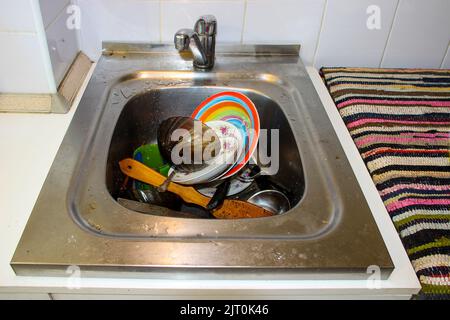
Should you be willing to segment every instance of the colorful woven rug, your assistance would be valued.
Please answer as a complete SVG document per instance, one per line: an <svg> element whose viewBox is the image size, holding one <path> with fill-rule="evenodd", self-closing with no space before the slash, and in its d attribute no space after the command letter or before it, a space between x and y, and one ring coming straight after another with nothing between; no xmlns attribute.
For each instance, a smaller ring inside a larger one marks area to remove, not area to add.
<svg viewBox="0 0 450 320"><path fill-rule="evenodd" d="M364 160L405 247L422 286L420 298L429 299L450 298L450 70L338 68L322 68L322 75L334 101Z"/></svg>

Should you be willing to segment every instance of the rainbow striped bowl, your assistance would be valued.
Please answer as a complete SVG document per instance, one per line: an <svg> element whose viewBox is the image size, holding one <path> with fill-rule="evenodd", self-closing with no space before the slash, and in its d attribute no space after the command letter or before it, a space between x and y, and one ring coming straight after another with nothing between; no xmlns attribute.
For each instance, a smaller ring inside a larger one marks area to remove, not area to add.
<svg viewBox="0 0 450 320"><path fill-rule="evenodd" d="M236 126L241 132L244 139L244 151L238 160L232 167L219 177L224 179L234 175L242 169L249 161L256 150L258 143L260 132L260 121L258 112L253 102L245 95L239 92L227 91L213 95L200 104L193 113L191 117L195 119L200 120L205 123L212 121L226 121Z"/></svg>

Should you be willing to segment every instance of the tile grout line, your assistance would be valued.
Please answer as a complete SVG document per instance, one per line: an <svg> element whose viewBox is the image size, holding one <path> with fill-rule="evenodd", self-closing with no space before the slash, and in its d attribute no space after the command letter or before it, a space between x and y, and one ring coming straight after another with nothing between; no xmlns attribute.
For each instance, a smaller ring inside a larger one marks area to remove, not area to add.
<svg viewBox="0 0 450 320"><path fill-rule="evenodd" d="M243 44L244 40L244 34L246 26L247 8L248 4L248 0L245 0L244 3L244 7L243 18L242 25L241 36L240 43Z"/></svg>
<svg viewBox="0 0 450 320"><path fill-rule="evenodd" d="M388 34L381 58L379 65L379 68L382 68L383 63L385 58L388 45L389 44L391 39L392 31L396 22L398 15L398 10L400 6L402 0L398 0L394 13L394 17Z"/></svg>
<svg viewBox="0 0 450 320"><path fill-rule="evenodd" d="M317 38L316 45L314 53L313 61L312 62L312 66L316 68L317 70L316 65L318 52L320 45L320 41L322 34L323 31L325 18L327 13L328 5L328 0L325 0L325 2L322 14L320 27L319 32Z"/></svg>
<svg viewBox="0 0 450 320"><path fill-rule="evenodd" d="M444 55L440 65L440 69L444 69L444 63L447 57L450 53L450 40L446 51Z"/></svg>

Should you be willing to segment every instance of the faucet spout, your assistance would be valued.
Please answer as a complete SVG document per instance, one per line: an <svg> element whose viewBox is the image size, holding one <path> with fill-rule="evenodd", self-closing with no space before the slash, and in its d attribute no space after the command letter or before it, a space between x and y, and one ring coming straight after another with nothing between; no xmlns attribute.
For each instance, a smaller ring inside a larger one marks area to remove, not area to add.
<svg viewBox="0 0 450 320"><path fill-rule="evenodd" d="M192 52L194 60L193 63L195 68L208 70L213 68L215 60L215 39L217 31L217 22L215 17L211 15L206 15L199 18L195 24L194 30L190 29L181 29L175 34L174 41L175 47L179 52L187 50Z"/></svg>

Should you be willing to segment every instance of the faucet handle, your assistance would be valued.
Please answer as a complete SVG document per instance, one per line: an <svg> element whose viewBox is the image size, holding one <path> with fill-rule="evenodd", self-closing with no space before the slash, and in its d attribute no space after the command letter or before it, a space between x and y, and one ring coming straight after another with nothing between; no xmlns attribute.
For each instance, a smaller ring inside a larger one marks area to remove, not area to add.
<svg viewBox="0 0 450 320"><path fill-rule="evenodd" d="M217 20L214 15L204 15L200 17L199 18L195 24L194 30L198 35L212 36L217 34Z"/></svg>
<svg viewBox="0 0 450 320"><path fill-rule="evenodd" d="M175 48L179 51L186 50L189 48L190 43L190 39L193 35L194 34L193 30L189 29L181 29L175 34L174 39Z"/></svg>

